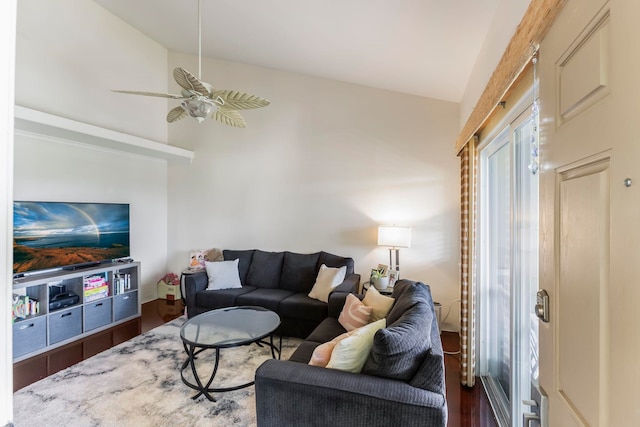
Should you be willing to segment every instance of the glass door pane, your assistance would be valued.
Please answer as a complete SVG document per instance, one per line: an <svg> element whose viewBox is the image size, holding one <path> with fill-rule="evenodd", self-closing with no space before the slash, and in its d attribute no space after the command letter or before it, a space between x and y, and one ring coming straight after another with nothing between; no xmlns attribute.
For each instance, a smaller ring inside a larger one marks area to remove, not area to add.
<svg viewBox="0 0 640 427"><path fill-rule="evenodd" d="M538 173L532 173L529 167L532 163L533 157L532 145L533 129L533 117L529 117L517 126L514 132L516 167L516 189L515 196L516 200L515 221L515 251L518 255L519 260L516 264L516 278L514 286L517 290L516 303L519 308L517 314L517 328L515 329L516 355L518 361L515 373L519 395L518 400L531 400L531 387L537 385L538 373L538 328L539 322L534 310L538 285ZM530 412L528 407L521 405L514 405L514 419L521 419L524 411Z"/></svg>
<svg viewBox="0 0 640 427"><path fill-rule="evenodd" d="M503 426L521 426L523 413L530 410L520 402L531 399L531 390L537 381L538 355L538 321L533 310L538 284L538 176L531 172L533 123L531 115L525 115L513 122L481 152L480 223L480 259L479 289L480 318L479 371L499 424Z"/></svg>
<svg viewBox="0 0 640 427"><path fill-rule="evenodd" d="M489 254L490 252L488 290L490 297L489 319L494 338L490 344L489 372L499 383L508 401L510 393L510 373L511 369L510 344L510 301L511 297L510 286L510 266L511 262L510 245L510 151L508 145L504 145L489 158L489 210Z"/></svg>
<svg viewBox="0 0 640 427"><path fill-rule="evenodd" d="M481 320L483 341L482 345L483 375L487 385L487 390L498 418L508 423L511 415L511 330L511 212L512 208L511 197L511 148L509 142L509 132L504 132L483 151L482 162L484 180L482 186L483 196L482 211L483 215L481 236L482 242L482 261L480 290L483 319Z"/></svg>

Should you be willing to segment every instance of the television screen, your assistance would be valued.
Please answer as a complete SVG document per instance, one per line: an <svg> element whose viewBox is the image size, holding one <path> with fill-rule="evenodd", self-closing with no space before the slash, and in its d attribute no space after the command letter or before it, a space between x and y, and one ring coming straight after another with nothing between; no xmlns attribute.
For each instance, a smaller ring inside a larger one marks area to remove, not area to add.
<svg viewBox="0 0 640 427"><path fill-rule="evenodd" d="M13 269L14 275L37 270L51 269L96 263L130 256L130 221L128 204L92 203L35 202L14 202L14 216Z"/></svg>

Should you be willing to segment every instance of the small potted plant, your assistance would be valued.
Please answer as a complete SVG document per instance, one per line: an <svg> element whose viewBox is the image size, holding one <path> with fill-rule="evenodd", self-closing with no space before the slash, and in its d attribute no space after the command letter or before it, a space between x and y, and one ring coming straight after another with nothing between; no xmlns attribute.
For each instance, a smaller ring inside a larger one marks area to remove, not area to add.
<svg viewBox="0 0 640 427"><path fill-rule="evenodd" d="M389 277L384 274L385 273L384 269L372 269L371 271L370 282L375 288L379 290L383 290L387 288L389 283Z"/></svg>

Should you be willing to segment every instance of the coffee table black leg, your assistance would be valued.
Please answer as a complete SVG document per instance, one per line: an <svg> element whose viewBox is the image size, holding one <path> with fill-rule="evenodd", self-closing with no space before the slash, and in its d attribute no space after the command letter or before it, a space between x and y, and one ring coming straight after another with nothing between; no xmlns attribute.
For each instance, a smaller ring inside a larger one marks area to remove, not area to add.
<svg viewBox="0 0 640 427"><path fill-rule="evenodd" d="M198 390L198 393L191 398L195 399L204 394L207 399L213 402L217 400L208 392L213 390L210 387L217 372L219 364L219 360L220 354L219 349L216 349L216 358L213 371L206 385L203 385L200 379L195 366L195 355L200 353L203 349L196 351L194 346L185 344L184 346L188 356L188 359L183 364L181 372L181 378L184 384L193 389ZM184 369L189 365L191 365L191 369L195 380L197 384L193 384L184 377Z"/></svg>
<svg viewBox="0 0 640 427"><path fill-rule="evenodd" d="M277 350L278 355L278 359L281 359L282 343L282 335L279 335L279 347L276 348L273 342L273 334L271 334L270 337L270 344L272 356L273 359L277 358L275 354Z"/></svg>
<svg viewBox="0 0 640 427"><path fill-rule="evenodd" d="M183 364L181 369L184 370L189 364L191 360L191 357L188 357ZM196 360L197 358L196 356L203 351L207 349L203 348L202 348L197 351L194 351L193 356L193 360ZM189 355L189 350L186 345L183 341L183 346L186 354Z"/></svg>
<svg viewBox="0 0 640 427"><path fill-rule="evenodd" d="M232 387L216 388L211 387L219 366L220 354L220 348L216 348L215 362L213 370L209 379L204 386L199 376L195 365L196 355L197 355L208 348L199 348L193 345L188 345L183 341L183 346L188 356L187 360L183 364L181 370L181 378L184 384L199 392L191 398L195 400L202 395L212 402L216 402L216 399L209 393L214 392L224 392L237 390L254 385L256 383L253 381ZM272 358L276 359L276 351L279 359L281 358L282 344L282 335L279 336L279 347L275 347L273 335L271 333L269 342L265 341L255 341L257 345L265 344L271 347ZM191 370L196 383L194 384L185 378L184 371L190 364Z"/></svg>
<svg viewBox="0 0 640 427"><path fill-rule="evenodd" d="M206 385L200 392L206 396L209 400L215 402L216 400L208 393L214 389L209 389L217 372L219 365L220 353L220 349L216 347L216 358L213 371ZM194 377L198 378L195 370L195 366L193 366ZM202 386L200 381L197 378L198 385ZM197 395L192 398L195 399L199 395Z"/></svg>

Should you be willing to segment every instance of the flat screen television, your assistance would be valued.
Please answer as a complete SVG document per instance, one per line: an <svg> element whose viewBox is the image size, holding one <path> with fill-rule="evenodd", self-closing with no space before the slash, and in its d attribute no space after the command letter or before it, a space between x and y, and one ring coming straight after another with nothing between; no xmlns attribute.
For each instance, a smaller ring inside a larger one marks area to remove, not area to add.
<svg viewBox="0 0 640 427"><path fill-rule="evenodd" d="M130 204L103 203L34 202L30 201L16 201L13 205L14 211L13 274L17 275L42 270L81 267L130 256Z"/></svg>

